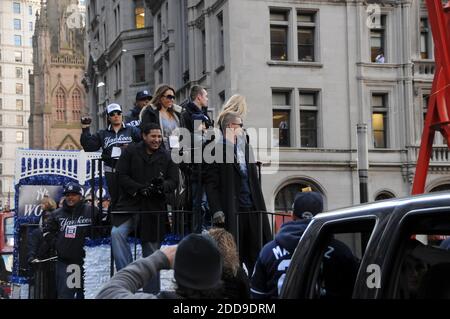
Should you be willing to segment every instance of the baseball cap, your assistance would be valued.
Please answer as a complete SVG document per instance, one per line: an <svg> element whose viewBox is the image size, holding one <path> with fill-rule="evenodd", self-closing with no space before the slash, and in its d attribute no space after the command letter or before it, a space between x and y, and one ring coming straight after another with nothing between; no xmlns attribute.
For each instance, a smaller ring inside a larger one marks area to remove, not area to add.
<svg viewBox="0 0 450 319"><path fill-rule="evenodd" d="M116 103L111 103L113 104L109 104L106 109L107 113L108 114L109 114L115 111L119 111L122 112L121 106L120 105Z"/></svg>
<svg viewBox="0 0 450 319"><path fill-rule="evenodd" d="M136 100L151 99L152 97L149 92L148 90L145 90L137 92L136 96Z"/></svg>
<svg viewBox="0 0 450 319"><path fill-rule="evenodd" d="M63 193L65 195L72 193L79 194L79 195L83 195L81 186L79 184L71 182L69 182L64 186Z"/></svg>
<svg viewBox="0 0 450 319"><path fill-rule="evenodd" d="M323 212L323 199L321 194L317 192L299 192L296 196L293 206L293 212L297 217L305 219L309 219L319 213Z"/></svg>

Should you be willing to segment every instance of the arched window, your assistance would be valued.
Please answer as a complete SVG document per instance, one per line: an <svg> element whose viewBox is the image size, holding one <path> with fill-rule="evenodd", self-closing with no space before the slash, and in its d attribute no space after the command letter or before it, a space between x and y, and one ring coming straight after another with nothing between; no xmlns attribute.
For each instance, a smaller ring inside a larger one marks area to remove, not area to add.
<svg viewBox="0 0 450 319"><path fill-rule="evenodd" d="M56 120L59 121L65 121L66 101L66 97L63 89L62 88L58 88L58 89L56 92Z"/></svg>
<svg viewBox="0 0 450 319"><path fill-rule="evenodd" d="M298 192L302 192L302 189L309 187L314 191L321 193L316 186L311 183L304 181L300 181L295 183L289 184L284 187L276 194L275 201L275 212L285 212L292 211L292 205L294 201L295 197Z"/></svg>
<svg viewBox="0 0 450 319"><path fill-rule="evenodd" d="M388 191L384 191L380 192L375 198L375 201L385 200L388 199L395 198L395 195Z"/></svg>
<svg viewBox="0 0 450 319"><path fill-rule="evenodd" d="M448 191L450 190L450 184L442 184L438 186L437 186L430 190L430 192Z"/></svg>
<svg viewBox="0 0 450 319"><path fill-rule="evenodd" d="M80 120L81 112L81 94L79 90L80 89L75 89L72 94L72 117L73 121L76 121Z"/></svg>

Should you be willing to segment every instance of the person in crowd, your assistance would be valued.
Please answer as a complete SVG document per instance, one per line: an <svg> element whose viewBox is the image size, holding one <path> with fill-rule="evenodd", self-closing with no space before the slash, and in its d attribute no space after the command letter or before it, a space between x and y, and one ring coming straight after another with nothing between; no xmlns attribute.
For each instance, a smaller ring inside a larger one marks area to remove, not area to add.
<svg viewBox="0 0 450 319"><path fill-rule="evenodd" d="M292 255L303 233L306 229L312 217L317 214L323 211L323 202L322 195L316 192L299 192L296 197L293 205L292 220L283 224L275 238L264 246L260 253L256 263L255 270L251 278L251 294L253 299L273 299L278 298L286 272L290 262Z"/></svg>
<svg viewBox="0 0 450 319"><path fill-rule="evenodd" d="M240 266L239 257L235 241L233 235L221 227L213 227L208 230L208 234L215 240L222 255L223 259L223 265L222 280L224 288L224 298L229 299L250 299L250 288L249 279L243 268Z"/></svg>
<svg viewBox="0 0 450 319"><path fill-rule="evenodd" d="M142 243L143 256L149 256L157 249L160 242L167 231L166 227L168 223L167 213L162 214L161 212L167 211L166 204L166 195L172 193L178 182L178 169L172 160L168 151L162 147L162 135L160 127L154 123L144 123L142 127L142 135L143 141L125 149L119 160L117 168L121 190L121 194L117 206L117 211L130 212L125 214L113 214L112 219L113 227L111 233L113 254L117 270L121 269L132 262L131 250L127 240L128 235L136 228ZM159 291L159 280L156 280L147 287L153 292ZM152 211L160 213L132 213L138 211Z"/></svg>
<svg viewBox="0 0 450 319"><path fill-rule="evenodd" d="M190 133L189 139L190 141L189 150L193 150L198 147L203 149L208 142L206 134L208 129L213 127L213 122L209 117L207 112L208 102L208 93L202 86L194 85L190 91L190 96L189 100L181 114L182 122L184 126ZM211 226L211 217L209 213L209 209L206 192L204 187L203 172L203 161L195 164L194 151L190 151L190 158L188 168L183 170L186 182L191 189L191 202L193 214L192 219L192 231L198 233L206 229Z"/></svg>
<svg viewBox="0 0 450 319"><path fill-rule="evenodd" d="M180 106L174 104L175 96L175 89L166 84L162 84L157 88L155 93L149 104L143 108L140 114L141 125L152 123L158 124L161 128L164 146L167 150L171 150L170 140L171 136L175 136L178 128L180 127L180 115L182 110Z"/></svg>
<svg viewBox="0 0 450 319"><path fill-rule="evenodd" d="M207 234L190 234L181 240L178 246L169 246L156 251L148 257L139 259L115 274L108 283L104 285L96 297L98 299L154 299L158 298L165 299L212 299L222 298L222 284L221 279L223 262L222 257L215 241ZM175 292L171 292L163 291L158 294L153 294L138 292L150 279L155 277L160 270L174 268L174 276L177 287Z"/></svg>
<svg viewBox="0 0 450 319"><path fill-rule="evenodd" d="M56 269L56 275L57 295L58 299L84 299L83 286L83 266L85 254L84 247L85 238L89 236L91 225L95 224L98 215L97 210L92 211L91 207L85 203L82 198L83 193L80 185L76 183L70 182L64 186L63 192L65 199L62 207L51 213L46 227L44 227L44 232L50 232L54 233L56 240L55 245L58 258Z"/></svg>
<svg viewBox="0 0 450 319"><path fill-rule="evenodd" d="M84 151L93 152L102 149L102 159L104 162L104 170L108 189L111 196L111 209L113 209L118 199L119 193L119 189L115 172L115 165L121 153L127 146L133 142L139 142L141 139L140 130L136 127L130 126L126 126L123 120L122 109L119 104L113 103L107 106L106 110L109 124L106 130L101 130L94 134L91 134L89 128L92 120L88 117L81 118L82 130L80 141Z"/></svg>
<svg viewBox="0 0 450 319"><path fill-rule="evenodd" d="M241 95L237 94L231 96L225 104L222 109L217 119L217 125L220 129L222 126L223 119L227 113L236 113L244 120L247 114L248 110L248 109L245 97Z"/></svg>
<svg viewBox="0 0 450 319"><path fill-rule="evenodd" d="M239 114L230 112L223 117L221 130L224 135L217 139L213 149L215 161L207 165L205 180L205 184L210 207L213 214L213 223L220 219L227 230L232 233L237 242L241 260L251 275L259 251L263 244L269 241L271 237L269 223L265 212L266 208L254 158L249 143L238 144L238 140L243 136L243 122Z"/></svg>
<svg viewBox="0 0 450 319"><path fill-rule="evenodd" d="M133 126L139 126L140 124L139 116L143 108L148 105L152 97L147 89L142 91L139 91L136 95L135 104L134 108L130 110L130 111L125 117L125 123L126 123Z"/></svg>
<svg viewBox="0 0 450 319"><path fill-rule="evenodd" d="M28 262L32 263L33 261L45 259L56 255L55 247L54 238L53 234L46 232L44 234L44 229L48 228L47 224L51 213L56 209L56 202L51 198L46 195L40 202L40 207L42 211L41 216L39 222L39 227L33 230L30 236L29 242L28 253Z"/></svg>

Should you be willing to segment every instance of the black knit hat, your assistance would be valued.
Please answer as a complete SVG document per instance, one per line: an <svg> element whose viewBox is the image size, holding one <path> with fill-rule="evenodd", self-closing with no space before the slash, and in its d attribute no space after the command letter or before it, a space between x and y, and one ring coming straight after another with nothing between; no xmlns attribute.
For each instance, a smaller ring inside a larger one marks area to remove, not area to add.
<svg viewBox="0 0 450 319"><path fill-rule="evenodd" d="M222 257L213 239L209 235L191 234L183 239L179 244L176 252L174 264L174 276L176 281L179 286L198 290L219 288L222 272Z"/></svg>

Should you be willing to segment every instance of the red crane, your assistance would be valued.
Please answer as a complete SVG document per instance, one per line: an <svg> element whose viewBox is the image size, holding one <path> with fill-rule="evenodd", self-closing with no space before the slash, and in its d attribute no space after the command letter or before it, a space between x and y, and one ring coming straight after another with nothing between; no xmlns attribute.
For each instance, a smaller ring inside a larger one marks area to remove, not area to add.
<svg viewBox="0 0 450 319"><path fill-rule="evenodd" d="M412 194L419 194L424 192L435 132L438 131L446 138L449 149L450 147L450 120L449 116L450 112L450 1L444 6L441 0L426 0L429 19L431 26L435 49L435 74L430 97L422 135L421 143L412 191Z"/></svg>

